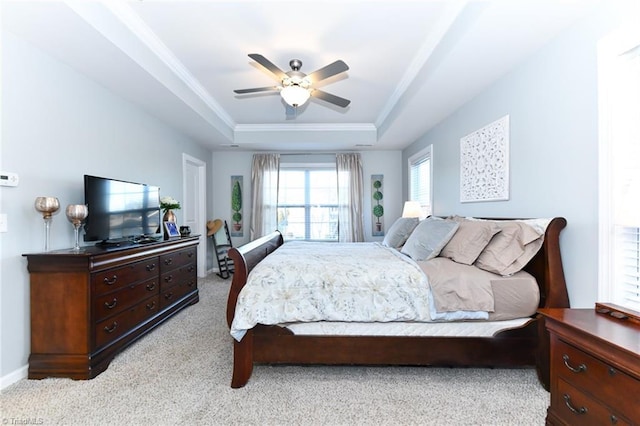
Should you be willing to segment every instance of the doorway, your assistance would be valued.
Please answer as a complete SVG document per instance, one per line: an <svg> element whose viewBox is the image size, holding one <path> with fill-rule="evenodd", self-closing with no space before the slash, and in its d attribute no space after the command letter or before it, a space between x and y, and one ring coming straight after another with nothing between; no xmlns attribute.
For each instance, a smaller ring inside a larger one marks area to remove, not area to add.
<svg viewBox="0 0 640 426"><path fill-rule="evenodd" d="M184 196L183 221L185 225L190 227L192 234L196 234L200 235L198 248L197 275L200 277L206 277L206 261L207 263L206 243L206 163L198 159L183 153L183 192Z"/></svg>

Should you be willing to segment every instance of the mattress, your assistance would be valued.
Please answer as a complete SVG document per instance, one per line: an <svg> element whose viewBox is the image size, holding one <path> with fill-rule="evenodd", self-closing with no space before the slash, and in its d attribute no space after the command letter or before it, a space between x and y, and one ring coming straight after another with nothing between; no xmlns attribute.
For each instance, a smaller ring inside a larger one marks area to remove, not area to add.
<svg viewBox="0 0 640 426"><path fill-rule="evenodd" d="M452 273L451 269L460 269L472 274L474 279L489 280L493 294L494 311L489 313L488 321L425 322L335 322L329 321L288 323L279 325L287 328L297 335L383 336L481 337L491 337L504 330L522 327L531 320L539 305L539 288L534 278L529 273L522 271L508 277L504 277L465 265L461 265L444 258L438 258L425 262L418 262L423 270L432 274L437 270Z"/></svg>
<svg viewBox="0 0 640 426"><path fill-rule="evenodd" d="M522 327L533 319L528 317L501 321L473 321L451 322L431 322L427 323L409 322L368 323L356 322L331 322L293 323L282 325L297 335L304 335L361 336L381 336L452 337L492 337L502 331Z"/></svg>

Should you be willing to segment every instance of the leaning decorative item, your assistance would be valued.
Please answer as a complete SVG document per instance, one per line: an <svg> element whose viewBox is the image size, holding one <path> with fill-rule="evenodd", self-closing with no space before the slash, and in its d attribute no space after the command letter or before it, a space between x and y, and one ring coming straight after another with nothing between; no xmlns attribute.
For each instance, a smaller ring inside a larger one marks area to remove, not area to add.
<svg viewBox="0 0 640 426"><path fill-rule="evenodd" d="M80 251L79 240L79 229L81 225L83 220L88 216L88 208L86 205L82 205L68 205L66 209L66 215L69 221L73 224L74 230L74 239L75 243L73 251Z"/></svg>
<svg viewBox="0 0 640 426"><path fill-rule="evenodd" d="M177 220L177 218L173 210L177 210L181 208L180 202L172 197L168 196L160 197L160 207L164 213L163 219L163 223L170 222L177 224ZM165 239L172 237L167 233L167 228L165 225L164 230L164 235ZM176 226L177 231L177 225ZM179 231L178 234L179 237Z"/></svg>
<svg viewBox="0 0 640 426"><path fill-rule="evenodd" d="M43 214L44 224L44 232L45 236L44 245L44 250L45 252L49 251L50 233L50 226L52 219L52 215L59 210L60 205L59 200L55 197L37 197L35 201L35 209Z"/></svg>

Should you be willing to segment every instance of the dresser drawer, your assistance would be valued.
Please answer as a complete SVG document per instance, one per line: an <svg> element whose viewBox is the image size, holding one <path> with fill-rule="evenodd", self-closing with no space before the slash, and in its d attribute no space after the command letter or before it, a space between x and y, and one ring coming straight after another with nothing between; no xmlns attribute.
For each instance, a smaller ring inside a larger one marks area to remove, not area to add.
<svg viewBox="0 0 640 426"><path fill-rule="evenodd" d="M162 274L160 278L161 291L164 291L168 288L178 284L179 283L187 281L194 280L196 276L195 272L196 270L196 265L190 264L166 273Z"/></svg>
<svg viewBox="0 0 640 426"><path fill-rule="evenodd" d="M118 313L153 295L159 294L160 288L158 279L153 279L132 284L126 287L121 288L113 292L97 297L94 303L95 315L96 321L100 321L110 316Z"/></svg>
<svg viewBox="0 0 640 426"><path fill-rule="evenodd" d="M95 335L95 344L97 348L104 346L130 331L139 324L159 311L159 296L155 295L129 308L118 314L96 324Z"/></svg>
<svg viewBox="0 0 640 426"><path fill-rule="evenodd" d="M173 286L162 290L160 296L161 310L175 303L181 299L188 294L196 290L197 288L197 281L195 277L191 278L193 279L184 280Z"/></svg>
<svg viewBox="0 0 640 426"><path fill-rule="evenodd" d="M622 415L584 393L560 378L557 383L557 392L552 392L552 397L551 404L554 409L554 413L565 423L571 425L578 424L582 426L595 425L632 425Z"/></svg>
<svg viewBox="0 0 640 426"><path fill-rule="evenodd" d="M194 247L189 248L172 253L160 256L161 273L163 273L180 267L191 263L195 264L196 260L196 248Z"/></svg>
<svg viewBox="0 0 640 426"><path fill-rule="evenodd" d="M103 294L133 283L153 278L157 276L158 272L158 257L154 257L149 259L106 271L99 272L92 275L92 287L94 294L99 295Z"/></svg>
<svg viewBox="0 0 640 426"><path fill-rule="evenodd" d="M640 382L600 360L558 339L553 351L552 370L556 372L557 377L566 381L581 389L590 392L595 398L605 401L614 409L632 418L640 419ZM621 395L625 396L624 400Z"/></svg>

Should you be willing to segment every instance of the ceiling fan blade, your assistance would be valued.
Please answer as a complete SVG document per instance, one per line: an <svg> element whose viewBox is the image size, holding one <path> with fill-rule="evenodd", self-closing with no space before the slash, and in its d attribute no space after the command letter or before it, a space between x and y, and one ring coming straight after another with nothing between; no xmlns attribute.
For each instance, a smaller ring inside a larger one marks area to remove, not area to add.
<svg viewBox="0 0 640 426"><path fill-rule="evenodd" d="M278 86L271 86L267 87L256 88L244 89L240 89L234 90L234 93L239 94L255 93L260 92L278 91L281 88Z"/></svg>
<svg viewBox="0 0 640 426"><path fill-rule="evenodd" d="M343 72L349 70L348 66L343 60L338 60L334 62L307 75L307 78L313 83L315 83L335 75Z"/></svg>
<svg viewBox="0 0 640 426"><path fill-rule="evenodd" d="M276 76L280 80L288 76L284 72L278 67L270 61L263 56L259 54L249 54L248 56L257 62L268 70Z"/></svg>
<svg viewBox="0 0 640 426"><path fill-rule="evenodd" d="M341 107L344 108L349 105L351 101L346 99L329 93L321 90L316 89L312 91L311 95L317 98Z"/></svg>

